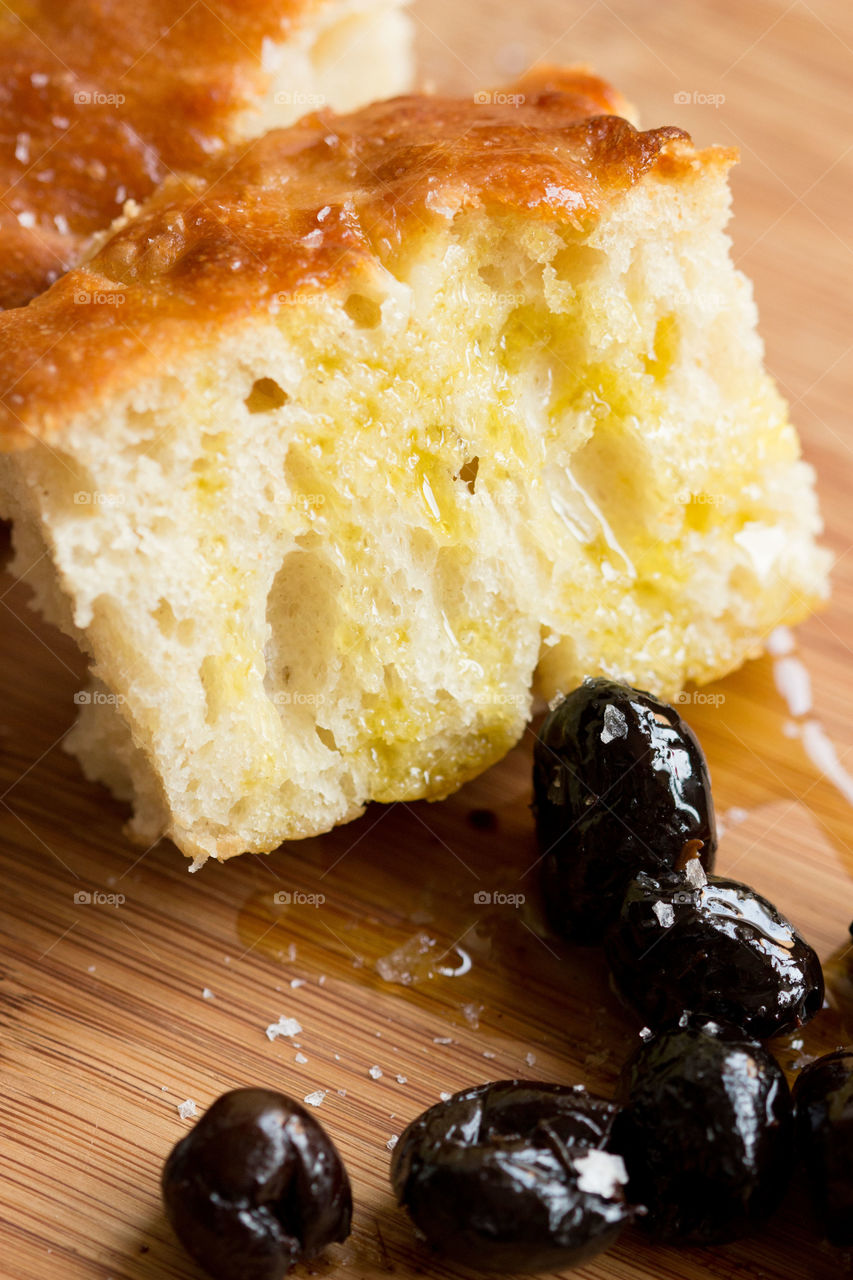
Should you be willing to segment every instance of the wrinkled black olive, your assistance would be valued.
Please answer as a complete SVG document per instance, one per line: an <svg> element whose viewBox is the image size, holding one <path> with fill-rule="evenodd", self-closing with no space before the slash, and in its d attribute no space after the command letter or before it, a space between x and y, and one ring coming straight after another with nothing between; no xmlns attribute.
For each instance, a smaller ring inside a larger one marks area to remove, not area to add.
<svg viewBox="0 0 853 1280"><path fill-rule="evenodd" d="M769 1216L783 1196L791 1170L793 1153L793 1124L789 1090L780 1067L760 1043L712 1022L676 1028L644 1043L622 1072L621 1093L625 1105L614 1123L611 1146L622 1154L629 1174L628 1198L647 1207L644 1223L656 1239L669 1243L719 1243L739 1238Z"/></svg>
<svg viewBox="0 0 853 1280"><path fill-rule="evenodd" d="M578 1088L511 1080L474 1087L430 1108L407 1127L394 1150L390 1178L398 1199L433 1248L458 1261L488 1270L523 1271L575 1266L611 1244L632 1213L623 1194L624 1165L606 1150L617 1107Z"/></svg>
<svg viewBox="0 0 853 1280"><path fill-rule="evenodd" d="M816 1213L831 1244L841 1247L853 1246L853 1050L845 1049L825 1056L806 1067L797 1079L794 1089L798 1146L808 1173Z"/></svg>
<svg viewBox="0 0 853 1280"><path fill-rule="evenodd" d="M162 1193L168 1217L183 1246L216 1280L279 1280L295 1262L316 1256L328 1243L343 1240L349 1235L352 1207L349 1179L339 1154L321 1125L294 1100L272 1090L247 1088L223 1094L170 1153L162 1175Z"/></svg>
<svg viewBox="0 0 853 1280"><path fill-rule="evenodd" d="M701 859L707 871L712 869L717 840L708 769L698 741L674 708L638 690L605 678L587 679L548 714L540 729L534 751L534 808L538 838L543 857L543 887L547 911L555 928L573 941L595 943L618 912L628 881L641 869L653 872L675 867L688 841L701 841Z"/></svg>
<svg viewBox="0 0 853 1280"><path fill-rule="evenodd" d="M676 1021L684 1011L733 1025L759 1040L793 1029L809 1021L822 1007L824 992L823 974L817 954L772 904L744 884L715 876L706 879L697 866L692 881L683 873L639 874L629 885L618 920L611 926L606 939L606 954L617 990L652 1028Z"/></svg>

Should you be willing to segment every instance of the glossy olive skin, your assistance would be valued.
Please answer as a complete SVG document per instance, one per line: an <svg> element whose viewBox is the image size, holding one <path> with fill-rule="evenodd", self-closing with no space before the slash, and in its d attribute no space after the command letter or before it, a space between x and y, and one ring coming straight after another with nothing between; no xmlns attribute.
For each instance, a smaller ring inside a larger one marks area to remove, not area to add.
<svg viewBox="0 0 853 1280"><path fill-rule="evenodd" d="M282 1094L264 1089L242 1089L223 1094L169 1154L162 1176L162 1193L169 1220L186 1250L215 1280L279 1280L295 1262L313 1257L331 1242L343 1240L349 1235L352 1207L349 1179L338 1152L320 1124L295 1101Z"/></svg>
<svg viewBox="0 0 853 1280"><path fill-rule="evenodd" d="M492 1271L528 1271L576 1266L611 1244L632 1214L618 1179L602 1195L578 1185L589 1180L589 1151L605 1152L617 1107L578 1088L511 1080L482 1085L459 1093L423 1113L403 1132L392 1157L391 1182L398 1199L433 1248L454 1260ZM604 1166L625 1176L620 1160L604 1155Z"/></svg>
<svg viewBox="0 0 853 1280"><path fill-rule="evenodd" d="M771 903L740 882L713 876L703 885L692 884L683 873L641 874L630 882L618 920L610 927L604 944L616 990L652 1029L674 1022L685 1012L734 1025L750 1036L763 1039L805 1024L823 1007L824 983L820 961L812 948Z"/></svg>
<svg viewBox="0 0 853 1280"><path fill-rule="evenodd" d="M830 1243L840 1247L853 1246L853 1050L845 1049L822 1057L804 1069L795 1082L794 1098L798 1147L808 1173L816 1214Z"/></svg>
<svg viewBox="0 0 853 1280"><path fill-rule="evenodd" d="M793 1160L793 1126L790 1094L782 1070L760 1043L713 1023L672 1029L644 1043L624 1069L620 1087L624 1106L614 1124L612 1144L623 1156L629 1173L628 1197L648 1208L643 1224L658 1241L676 1244L717 1244L743 1236L772 1213L784 1195Z"/></svg>
<svg viewBox="0 0 853 1280"><path fill-rule="evenodd" d="M639 870L657 871L675 867L687 841L702 841L701 859L707 871L712 869L717 840L709 775L701 746L675 709L648 694L604 678L587 679L550 712L541 726L534 751L534 809L539 845L543 855L542 874L546 909L555 928L574 942L598 942L619 910L627 883Z"/></svg>

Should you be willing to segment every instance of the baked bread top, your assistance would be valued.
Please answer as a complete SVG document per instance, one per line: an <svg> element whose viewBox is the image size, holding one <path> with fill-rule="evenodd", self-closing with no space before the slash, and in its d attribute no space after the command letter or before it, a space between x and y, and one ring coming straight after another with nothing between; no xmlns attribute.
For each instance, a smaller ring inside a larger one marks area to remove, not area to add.
<svg viewBox="0 0 853 1280"><path fill-rule="evenodd" d="M128 198L143 199L171 172L193 170L250 129L252 113L258 118L265 94L279 87L274 123L285 123L316 103L311 78L317 67L287 61L295 50L312 61L311 44L341 21L354 21L369 11L394 9L393 0L353 0L341 6L328 0L211 0L186 6L167 0L21 0L0 8L0 182L4 193L0 211L0 307L20 306L49 285L78 257L79 240L110 225ZM373 69L380 91L393 92L401 83L388 84L382 66ZM301 70L308 74L308 83L299 84ZM357 100L371 96L368 85Z"/></svg>
<svg viewBox="0 0 853 1280"><path fill-rule="evenodd" d="M408 238L467 207L502 205L588 229L605 207L650 170L673 182L686 181L699 166L729 166L737 155L719 146L696 152L687 133L673 126L639 132L629 121L629 105L611 86L583 68L561 69L539 68L506 90L459 99L415 95L378 103L345 117L323 111L219 154L195 177L169 176L140 212L113 233L89 262L68 273L25 310L0 315L0 365L4 369L0 419L0 447L7 449L54 437L75 414L156 369L164 355L200 342L205 323L228 323L357 276L362 265L388 264L405 252Z"/></svg>

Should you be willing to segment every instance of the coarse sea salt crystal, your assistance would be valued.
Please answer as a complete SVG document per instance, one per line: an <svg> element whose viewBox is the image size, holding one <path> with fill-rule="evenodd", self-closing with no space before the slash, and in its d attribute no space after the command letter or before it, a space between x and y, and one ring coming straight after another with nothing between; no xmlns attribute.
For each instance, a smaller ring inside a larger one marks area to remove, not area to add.
<svg viewBox="0 0 853 1280"><path fill-rule="evenodd" d="M603 722L603 726L600 736L601 741L606 744L618 738L626 738L628 731L627 722L624 713L612 703L605 707Z"/></svg>
<svg viewBox="0 0 853 1280"><path fill-rule="evenodd" d="M392 1135L388 1140L386 1144L386 1148L390 1151L393 1151L399 1140L398 1135Z"/></svg>
<svg viewBox="0 0 853 1280"><path fill-rule="evenodd" d="M373 1065L368 1069L368 1074L372 1079L377 1080L381 1078L383 1074L381 1068L377 1065Z"/></svg>
<svg viewBox="0 0 853 1280"><path fill-rule="evenodd" d="M181 1119L194 1118L197 1114L196 1104L192 1099L188 1099L177 1105L177 1110Z"/></svg>
<svg viewBox="0 0 853 1280"><path fill-rule="evenodd" d="M812 691L810 675L803 662L795 656L791 655L776 658L773 665L774 671L774 681L778 692L785 699L790 716L797 718L807 715L812 709Z"/></svg>
<svg viewBox="0 0 853 1280"><path fill-rule="evenodd" d="M695 888L699 888L704 887L707 883L707 877L703 865L698 857L690 858L684 870L685 877L689 883ZM668 923L673 923L674 916ZM655 904L656 907L663 904ZM672 908L669 909L672 914Z"/></svg>
<svg viewBox="0 0 853 1280"><path fill-rule="evenodd" d="M536 1057L532 1052L526 1053L525 1060L526 1064L530 1067L534 1066L536 1062Z"/></svg>
<svg viewBox="0 0 853 1280"><path fill-rule="evenodd" d="M407 1083L407 1077L401 1074L397 1074L396 1079L397 1083L403 1085Z"/></svg>
<svg viewBox="0 0 853 1280"><path fill-rule="evenodd" d="M768 653L775 657L786 655L793 652L795 648L795 639L792 631L787 626L779 626L773 630L767 638L765 644Z"/></svg>
<svg viewBox="0 0 853 1280"><path fill-rule="evenodd" d="M437 1045L449 1045L453 1043L452 1037L433 1037L433 1043Z"/></svg>
<svg viewBox="0 0 853 1280"><path fill-rule="evenodd" d="M674 922L674 910L672 906L661 901L658 901L653 904L652 909L662 927L669 928Z"/></svg>
<svg viewBox="0 0 853 1280"><path fill-rule="evenodd" d="M325 1096L325 1090L319 1089L304 1096L304 1102L308 1105L314 1107L318 1107L323 1103Z"/></svg>
<svg viewBox="0 0 853 1280"><path fill-rule="evenodd" d="M292 989L296 989L300 988L306 984L306 980L299 978L295 978L290 980L290 986Z"/></svg>
<svg viewBox="0 0 853 1280"><path fill-rule="evenodd" d="M300 1065L304 1064L308 1062L307 1056L300 1052L297 1052L295 1055L294 1061Z"/></svg>
<svg viewBox="0 0 853 1280"><path fill-rule="evenodd" d="M612 1153L592 1149L575 1158L574 1165L578 1175L578 1189L583 1192L600 1196L604 1198L612 1198L628 1181L628 1174L622 1157Z"/></svg>
<svg viewBox="0 0 853 1280"><path fill-rule="evenodd" d="M202 998L206 1000L214 999L214 993L208 988L204 987L202 990Z"/></svg>
<svg viewBox="0 0 853 1280"><path fill-rule="evenodd" d="M294 1018L289 1018L282 1014L277 1022L267 1026L265 1034L270 1041L274 1041L277 1037L294 1037L302 1032L302 1025Z"/></svg>
<svg viewBox="0 0 853 1280"><path fill-rule="evenodd" d="M452 1097L451 1093L445 1091L441 1091L439 1096L441 1101L444 1102L448 1101Z"/></svg>

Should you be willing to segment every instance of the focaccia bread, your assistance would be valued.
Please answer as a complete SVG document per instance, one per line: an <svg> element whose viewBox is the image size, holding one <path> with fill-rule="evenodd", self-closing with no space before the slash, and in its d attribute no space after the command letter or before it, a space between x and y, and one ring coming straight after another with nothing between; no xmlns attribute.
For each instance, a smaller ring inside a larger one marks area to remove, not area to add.
<svg viewBox="0 0 853 1280"><path fill-rule="evenodd" d="M190 5L181 0L25 0L0 7L0 181L4 194L0 212L0 307L23 305L78 260L90 234L108 228L128 200L145 198L169 173L195 169L231 142L291 121L324 103L347 111L375 97L407 90L411 80L410 25L397 0L208 0Z"/></svg>
<svg viewBox="0 0 853 1280"><path fill-rule="evenodd" d="M1 316L0 510L15 519L16 570L34 588L36 604L90 653L94 682L69 741L87 774L135 803L132 833L146 843L165 833L194 860L265 850L357 817L366 802L443 797L505 753L524 731L534 688L545 697L601 673L665 695L724 674L756 652L773 625L799 620L827 591L812 473L763 362L750 286L729 260L729 149L697 150L677 127L637 132L611 88L586 72L541 70L505 92L458 100L410 96L343 117L324 112L216 159L191 185L171 179L89 260L25 309Z"/></svg>

